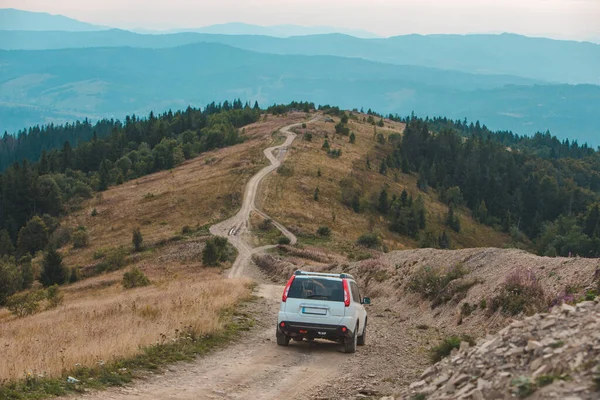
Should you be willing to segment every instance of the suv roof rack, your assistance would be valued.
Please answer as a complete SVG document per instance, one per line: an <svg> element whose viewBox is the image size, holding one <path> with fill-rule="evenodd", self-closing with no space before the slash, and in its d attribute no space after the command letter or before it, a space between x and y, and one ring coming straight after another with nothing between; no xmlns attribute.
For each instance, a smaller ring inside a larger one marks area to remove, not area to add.
<svg viewBox="0 0 600 400"><path fill-rule="evenodd" d="M295 276L301 275L308 276L318 276L331 277L343 279L347 278L348 279L353 279L354 281L354 277L350 274L344 273L334 274L336 273L321 273L308 271L296 270L294 273Z"/></svg>

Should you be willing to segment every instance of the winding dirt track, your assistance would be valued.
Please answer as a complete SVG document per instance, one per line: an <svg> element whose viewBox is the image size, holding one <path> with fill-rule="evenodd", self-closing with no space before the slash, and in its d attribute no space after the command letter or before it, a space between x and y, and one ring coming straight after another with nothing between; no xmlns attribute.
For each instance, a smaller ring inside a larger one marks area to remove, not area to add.
<svg viewBox="0 0 600 400"><path fill-rule="evenodd" d="M252 255L256 253L261 252L275 246L265 246L256 248L252 248L244 239L244 234L248 232L249 217L251 212L255 212L266 218L270 218L264 213L256 208L255 202L260 182L270 173L279 167L286 154L289 147L295 139L297 135L290 129L302 125L302 123L296 123L280 129L280 132L287 136L283 144L265 149L264 154L271 164L261 170L249 180L245 188L242 207L236 215L229 219L215 225L210 228L210 232L214 235L225 237L235 246L239 253L229 273L230 278L243 276L244 270ZM278 222L273 221L273 223L284 235L290 239L291 244L295 244L297 240L296 236ZM308 123L317 121L321 116L317 115ZM273 152L277 152L276 157Z"/></svg>
<svg viewBox="0 0 600 400"><path fill-rule="evenodd" d="M258 399L309 399L311 390L327 382L337 374L340 366L349 356L340 353L336 343L314 341L293 343L287 348L277 346L275 342L275 327L279 300L283 287L262 283L257 289L258 301L248 304L244 311L254 316L257 326L233 345L188 364L178 364L170 367L166 373L139 380L130 386L82 396L82 399L144 400L155 399ZM244 240L243 233L247 231L250 212L257 212L266 217L264 213L256 209L255 200L260 181L281 164L288 147L294 140L296 136L290 129L301 124L295 124L280 129L288 137L282 145L265 149L264 154L272 163L252 177L246 186L242 208L234 217L211 227L211 233L226 237L238 249L239 254L229 274L230 278L242 276L252 254L262 251L272 246L253 248ZM274 225L295 243L297 238L278 222ZM308 122L317 121L318 116ZM272 153L277 151L277 157Z"/></svg>

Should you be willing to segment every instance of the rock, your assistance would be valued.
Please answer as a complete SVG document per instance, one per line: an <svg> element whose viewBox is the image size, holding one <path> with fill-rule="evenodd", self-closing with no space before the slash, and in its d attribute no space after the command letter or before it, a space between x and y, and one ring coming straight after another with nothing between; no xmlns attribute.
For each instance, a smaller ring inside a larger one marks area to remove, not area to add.
<svg viewBox="0 0 600 400"><path fill-rule="evenodd" d="M450 376L446 374L443 374L439 376L433 381L432 385L437 386L439 386L443 384L449 380L450 378Z"/></svg>
<svg viewBox="0 0 600 400"><path fill-rule="evenodd" d="M545 330L556 325L556 320L552 319L548 320L544 320L546 321L542 322L541 327L542 330Z"/></svg>
<svg viewBox="0 0 600 400"><path fill-rule="evenodd" d="M409 388L413 390L416 389L423 387L427 385L427 383L425 380L421 380L421 381L414 382L409 385Z"/></svg>
<svg viewBox="0 0 600 400"><path fill-rule="evenodd" d="M532 351L538 349L543 348L543 344L538 341L530 340L529 340L525 349L527 351Z"/></svg>
<svg viewBox="0 0 600 400"><path fill-rule="evenodd" d="M462 352L466 352L469 348L470 347L469 343L465 341L461 341L459 351Z"/></svg>
<svg viewBox="0 0 600 400"><path fill-rule="evenodd" d="M572 313L576 312L576 308L573 306L569 305L565 303L564 302L561 306L561 311L564 313Z"/></svg>
<svg viewBox="0 0 600 400"><path fill-rule="evenodd" d="M477 389L480 390L488 389L492 387L492 384L489 382L481 378L480 377L477 381Z"/></svg>
<svg viewBox="0 0 600 400"><path fill-rule="evenodd" d="M469 376L465 374L460 374L459 376L454 379L453 378L452 384L458 387L463 383L468 381L469 380Z"/></svg>
<svg viewBox="0 0 600 400"><path fill-rule="evenodd" d="M432 375L436 372L436 370L435 366L430 366L432 367L429 367L424 371L420 377L421 380L423 380Z"/></svg>
<svg viewBox="0 0 600 400"><path fill-rule="evenodd" d="M475 400L485 400L485 398L483 394L480 389L475 389L471 394L472 399Z"/></svg>

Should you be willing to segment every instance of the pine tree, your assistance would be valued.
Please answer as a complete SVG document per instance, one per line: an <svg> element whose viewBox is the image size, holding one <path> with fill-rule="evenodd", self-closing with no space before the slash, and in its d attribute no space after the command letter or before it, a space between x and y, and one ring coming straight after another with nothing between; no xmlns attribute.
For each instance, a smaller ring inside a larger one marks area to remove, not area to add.
<svg viewBox="0 0 600 400"><path fill-rule="evenodd" d="M349 138L349 142L352 144L354 144L356 139L356 137L354 133L355 132L351 132Z"/></svg>
<svg viewBox="0 0 600 400"><path fill-rule="evenodd" d="M15 249L10 237L9 233L5 229L1 229L3 230L0 230L0 258L5 255L9 255L9 256L13 254Z"/></svg>
<svg viewBox="0 0 600 400"><path fill-rule="evenodd" d="M371 168L370 160L369 157L367 157L366 162L366 166L369 171Z"/></svg>
<svg viewBox="0 0 600 400"><path fill-rule="evenodd" d="M442 249L449 249L450 247L450 240L446 232L447 231L443 231L438 240L439 248Z"/></svg>
<svg viewBox="0 0 600 400"><path fill-rule="evenodd" d="M330 145L328 141L328 139L325 139L324 143L323 144L322 149L324 149L328 151L330 150Z"/></svg>
<svg viewBox="0 0 600 400"><path fill-rule="evenodd" d="M352 208L355 213L359 213L360 211L360 199L358 195L359 194L355 194L352 199Z"/></svg>
<svg viewBox="0 0 600 400"><path fill-rule="evenodd" d="M143 237L140 228L138 227L133 230L132 237L132 243L135 251L138 252L142 250L143 248Z"/></svg>
<svg viewBox="0 0 600 400"><path fill-rule="evenodd" d="M379 173L383 175L386 175L387 173L387 165L385 161L386 160L382 160L379 169Z"/></svg>
<svg viewBox="0 0 600 400"><path fill-rule="evenodd" d="M110 174L107 160L103 160L100 164L99 171L99 188L98 186L99 191L103 191L107 189L108 189L110 182Z"/></svg>
<svg viewBox="0 0 600 400"><path fill-rule="evenodd" d="M384 215L388 213L389 207L388 193L387 192L385 188L380 192L380 194L378 204L378 208L380 212L380 213L384 214Z"/></svg>
<svg viewBox="0 0 600 400"><path fill-rule="evenodd" d="M314 196L313 197L315 201L318 201L319 199L319 188L317 187L314 192Z"/></svg>
<svg viewBox="0 0 600 400"><path fill-rule="evenodd" d="M40 277L41 282L46 288L55 284L61 285L65 283L67 276L67 271L63 263L61 254L56 249L52 248L47 251L44 257L42 271Z"/></svg>

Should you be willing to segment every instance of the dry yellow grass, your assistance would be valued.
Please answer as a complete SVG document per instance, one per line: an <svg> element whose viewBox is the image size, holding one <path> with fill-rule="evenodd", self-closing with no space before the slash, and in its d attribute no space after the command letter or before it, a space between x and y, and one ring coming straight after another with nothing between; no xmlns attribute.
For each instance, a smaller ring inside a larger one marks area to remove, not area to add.
<svg viewBox="0 0 600 400"><path fill-rule="evenodd" d="M385 218L375 213L357 213L341 203L340 179L351 178L359 183L364 190L366 199L374 202L385 185L390 197L394 194L399 195L404 189L415 198L419 195L423 195L428 214L427 227L439 233L446 230L454 247L471 247L490 246L501 247L508 242L507 236L475 222L467 213L459 210L462 228L461 233L457 234L443 226L448 207L440 202L435 192L423 193L416 187L416 175L388 172L387 176L378 173L379 164L386 151L375 139L374 126L363 122L360 114L360 121L350 120L349 127L356 135L356 144L350 144L348 137L335 134L334 123L321 122L309 125L306 130L298 130L299 136L292 146L284 165L294 170L290 177L272 173L263 184L260 202L265 212L289 227L297 227L308 233L314 233L319 226L328 225L332 231L332 239L322 245L339 250L348 250L361 234L372 230L381 233L390 251L416 247L418 243L413 239L390 232ZM405 125L385 119L385 128L376 127L377 133L383 133L386 137L392 133L402 134ZM332 149L342 149L342 157L334 159L321 149L326 135ZM313 133L313 140L309 142L302 139L304 131ZM319 187L319 201L313 201L315 187ZM371 163L371 170L367 169L366 162L367 156ZM320 168L321 176L317 176Z"/></svg>
<svg viewBox="0 0 600 400"><path fill-rule="evenodd" d="M21 319L7 315L7 310L0 311L2 322L0 326L0 348L2 352L2 361L0 365L0 381L22 378L26 372L59 377L62 371L73 369L77 364L92 366L101 360L106 361L136 354L141 346L147 346L162 340L174 337L177 329L181 331L190 330L199 334L217 333L222 329L221 312L250 294L245 281L237 280L226 280L215 272L205 271L142 288L125 290L118 284L106 287L96 277L96 286L89 280L69 289L65 294L64 306ZM112 278L118 279L123 273L114 273ZM110 283L111 275L100 278Z"/></svg>

